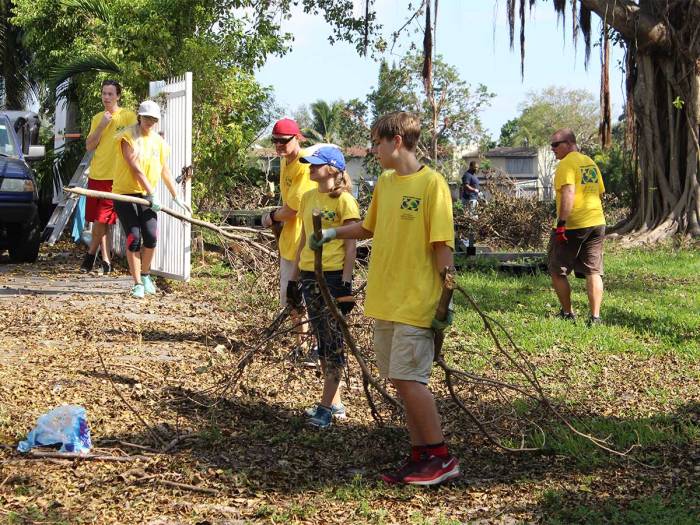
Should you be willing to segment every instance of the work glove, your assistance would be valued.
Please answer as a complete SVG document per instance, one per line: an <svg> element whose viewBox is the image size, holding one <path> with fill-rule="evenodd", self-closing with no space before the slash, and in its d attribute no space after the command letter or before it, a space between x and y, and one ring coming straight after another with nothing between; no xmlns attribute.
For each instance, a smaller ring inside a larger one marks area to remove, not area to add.
<svg viewBox="0 0 700 525"><path fill-rule="evenodd" d="M555 231L555 239L558 244L562 245L568 243L568 239L566 236L566 228L565 221L560 220L557 224Z"/></svg>
<svg viewBox="0 0 700 525"><path fill-rule="evenodd" d="M303 305L302 293L301 286L299 281L292 281L288 281L286 293L287 298L287 302L290 306L296 310L301 309Z"/></svg>
<svg viewBox="0 0 700 525"><path fill-rule="evenodd" d="M351 312L355 305L354 299L353 301L349 301L337 302L338 308L344 316ZM342 293L342 297L352 297L352 281L343 281L341 285Z"/></svg>
<svg viewBox="0 0 700 525"><path fill-rule="evenodd" d="M175 197L174 200L174 204L175 204L180 207L184 211L190 215L192 214L192 210L191 207L179 199L179 197Z"/></svg>
<svg viewBox="0 0 700 525"><path fill-rule="evenodd" d="M431 322L431 326L434 330L439 331L443 331L447 329L452 323L454 314L452 310L448 308L447 318L443 321L436 319L438 318L433 318Z"/></svg>
<svg viewBox="0 0 700 525"><path fill-rule="evenodd" d="M315 251L321 249L322 245L331 241L336 238L337 233L335 228L331 228L322 230L322 236L320 240L316 240L316 235L312 233L309 237L308 245L310 249Z"/></svg>
<svg viewBox="0 0 700 525"><path fill-rule="evenodd" d="M149 201L149 205L151 209L156 212L160 211L161 207L160 203L157 196L155 194L151 193L152 194L147 194L145 198Z"/></svg>

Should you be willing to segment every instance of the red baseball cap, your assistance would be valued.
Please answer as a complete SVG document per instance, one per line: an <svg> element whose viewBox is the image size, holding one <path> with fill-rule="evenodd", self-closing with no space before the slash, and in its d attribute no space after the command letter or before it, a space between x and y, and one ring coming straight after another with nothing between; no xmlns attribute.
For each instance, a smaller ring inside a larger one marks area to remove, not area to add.
<svg viewBox="0 0 700 525"><path fill-rule="evenodd" d="M297 123L292 119L284 118L279 120L274 124L272 132L272 136L296 136L300 140L304 140L304 138Z"/></svg>

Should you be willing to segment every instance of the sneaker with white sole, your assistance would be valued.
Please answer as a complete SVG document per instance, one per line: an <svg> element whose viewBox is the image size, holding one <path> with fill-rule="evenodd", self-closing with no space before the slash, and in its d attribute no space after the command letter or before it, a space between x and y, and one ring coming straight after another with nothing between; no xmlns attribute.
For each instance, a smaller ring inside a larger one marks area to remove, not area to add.
<svg viewBox="0 0 700 525"><path fill-rule="evenodd" d="M392 485L401 483L405 483L405 477L411 474L419 468L420 468L422 462L418 461L413 461L410 457L397 469L384 472L379 475L380 479L386 483Z"/></svg>
<svg viewBox="0 0 700 525"><path fill-rule="evenodd" d="M307 425L321 429L325 429L331 426L333 417L331 409L319 405L314 416L309 418L307 421Z"/></svg>
<svg viewBox="0 0 700 525"><path fill-rule="evenodd" d="M150 275L141 275L141 279L144 289L145 294L153 295L156 294L157 289Z"/></svg>
<svg viewBox="0 0 700 525"><path fill-rule="evenodd" d="M337 419L343 419L347 418L346 407L342 403L331 405L332 416ZM316 405L307 408L304 412L307 417L316 417L318 409L320 405L316 403Z"/></svg>
<svg viewBox="0 0 700 525"><path fill-rule="evenodd" d="M130 296L139 299L143 299L145 295L145 292L143 284L134 284L131 289Z"/></svg>
<svg viewBox="0 0 700 525"><path fill-rule="evenodd" d="M436 456L432 456L425 460L420 462L417 467L410 473L403 477L403 482L407 484L426 486L437 485L458 477L460 475L459 462L456 457L450 456L443 458Z"/></svg>

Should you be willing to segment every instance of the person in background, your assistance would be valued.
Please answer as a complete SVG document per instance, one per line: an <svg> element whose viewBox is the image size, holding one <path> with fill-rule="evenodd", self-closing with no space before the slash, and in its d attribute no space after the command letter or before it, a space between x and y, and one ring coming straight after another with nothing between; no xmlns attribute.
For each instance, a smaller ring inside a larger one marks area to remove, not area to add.
<svg viewBox="0 0 700 525"><path fill-rule="evenodd" d="M114 137L127 127L135 124L137 120L135 112L120 107L119 102L122 91L121 85L116 80L104 80L101 86L101 96L104 110L92 118L90 131L86 140L86 150L95 152L90 165L87 189L112 193L112 188L116 163L121 154ZM116 223L117 217L112 200L86 197L85 220L92 223L92 234L91 243L80 267L80 271L86 273L92 271L95 265L97 250L101 247L102 261L101 268L103 275L111 272L110 242L107 227Z"/></svg>
<svg viewBox="0 0 700 525"><path fill-rule="evenodd" d="M601 198L605 188L600 170L591 158L579 152L573 130L564 128L556 131L551 138L551 147L559 163L555 171L554 182L557 216L551 235L548 251L548 264L553 286L561 306L559 317L574 321L575 317L571 302L571 290L567 276L573 271L576 277L585 278L590 311L587 325L601 323L600 311L603 293L603 248L606 224Z"/></svg>
<svg viewBox="0 0 700 525"><path fill-rule="evenodd" d="M478 201L480 182L476 174L479 168L478 164L475 161L471 161L467 170L462 177L462 183L461 200L466 209L474 210L478 206Z"/></svg>
<svg viewBox="0 0 700 525"><path fill-rule="evenodd" d="M162 179L177 205L191 215L191 209L178 198L176 187L171 177L167 162L170 151L168 144L154 129L160 118L160 108L154 101L146 100L140 104L138 111L138 122L124 131L116 137L120 153L115 171L113 193L143 198L149 201L149 206L116 201L115 208L127 238L126 243L129 270L134 282L131 292L132 297L142 299L147 294L156 294L156 287L150 276L150 268L156 246L158 229L156 212L161 209L155 192L158 182Z"/></svg>

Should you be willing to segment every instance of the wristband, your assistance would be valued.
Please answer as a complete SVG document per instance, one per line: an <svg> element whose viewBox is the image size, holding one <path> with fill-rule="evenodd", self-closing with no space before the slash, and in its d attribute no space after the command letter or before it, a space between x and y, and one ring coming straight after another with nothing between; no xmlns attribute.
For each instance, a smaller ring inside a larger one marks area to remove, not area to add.
<svg viewBox="0 0 700 525"><path fill-rule="evenodd" d="M566 220L559 219L557 222L557 228L564 226L565 226L566 222Z"/></svg>

